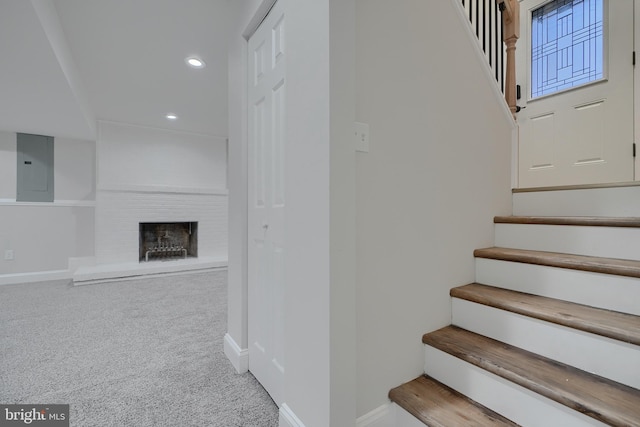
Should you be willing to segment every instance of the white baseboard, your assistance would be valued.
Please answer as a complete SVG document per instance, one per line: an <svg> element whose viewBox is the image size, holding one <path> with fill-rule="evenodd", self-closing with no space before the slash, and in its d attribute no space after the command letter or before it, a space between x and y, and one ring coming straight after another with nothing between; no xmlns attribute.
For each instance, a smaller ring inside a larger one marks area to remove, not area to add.
<svg viewBox="0 0 640 427"><path fill-rule="evenodd" d="M395 427L394 410L394 404L390 402L384 404L370 412L360 417L356 421L356 427ZM279 427L304 427L303 423L293 412L285 402L280 409L279 414Z"/></svg>
<svg viewBox="0 0 640 427"><path fill-rule="evenodd" d="M0 275L0 285L6 285L27 283L54 280L62 280L71 279L73 274L68 270L56 270L52 271L44 271L28 273L8 274L4 274Z"/></svg>
<svg viewBox="0 0 640 427"><path fill-rule="evenodd" d="M390 402L384 404L379 407L360 417L356 421L356 427L395 427L394 412L394 404Z"/></svg>
<svg viewBox="0 0 640 427"><path fill-rule="evenodd" d="M244 373L248 371L249 354L248 349L241 349L240 347L231 336L229 333L226 333L224 339L224 352L227 357L235 368L236 372L240 374Z"/></svg>
<svg viewBox="0 0 640 427"><path fill-rule="evenodd" d="M285 402L281 407L279 411L279 427L305 427L302 422L288 406Z"/></svg>

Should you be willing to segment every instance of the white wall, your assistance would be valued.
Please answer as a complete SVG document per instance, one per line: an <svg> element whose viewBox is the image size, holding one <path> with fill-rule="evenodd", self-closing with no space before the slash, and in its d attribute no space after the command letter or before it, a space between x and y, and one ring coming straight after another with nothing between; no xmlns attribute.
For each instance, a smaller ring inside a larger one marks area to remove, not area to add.
<svg viewBox="0 0 640 427"><path fill-rule="evenodd" d="M0 274L18 274L67 269L69 258L94 256L95 154L95 143L91 141L83 141L64 138L54 138L54 203L30 203L16 202L16 132L0 132ZM3 260L5 250L14 250L14 260L10 261Z"/></svg>
<svg viewBox="0 0 640 427"><path fill-rule="evenodd" d="M15 201L17 189L17 175L16 134L9 132L0 132L0 199L7 199Z"/></svg>
<svg viewBox="0 0 640 427"><path fill-rule="evenodd" d="M387 402L388 390L423 373L424 355L421 342L422 334L449 324L451 316L449 289L474 281L473 249L493 244L493 215L510 214L510 149L512 125L504 109L496 100L489 80L473 50L475 41L469 38L455 9L458 1L388 0L357 0L356 68L357 72L357 120L370 124L370 153L357 153L357 377L358 415L362 416Z"/></svg>
<svg viewBox="0 0 640 427"><path fill-rule="evenodd" d="M100 122L98 140L98 183L96 217L96 263L101 264L138 263L138 222L198 221L198 257L214 257L225 262L227 255L226 138L157 129L118 123Z"/></svg>
<svg viewBox="0 0 640 427"><path fill-rule="evenodd" d="M314 0L292 0L286 6L287 40L287 100L288 108L285 183L287 203L285 234L287 253L285 279L285 404L308 427L355 425L355 297L354 280L355 241L353 233L354 201L354 158L351 141L354 112L353 61L353 41L340 44L340 37L353 37L354 1ZM228 333L242 349L247 349L246 214L246 165L247 147L245 78L247 49L242 34L264 2L248 0L236 3L236 21L230 42L229 65L230 202L229 301Z"/></svg>
<svg viewBox="0 0 640 427"><path fill-rule="evenodd" d="M62 200L70 200L95 201L96 183L95 161L96 151L96 144L92 141L90 142L59 138L55 138L54 160L55 170L54 174L55 194L55 199Z"/></svg>
<svg viewBox="0 0 640 427"><path fill-rule="evenodd" d="M353 145L356 113L355 84L356 71L355 20L356 9L355 0L330 0L330 121L331 127L330 168L330 250L331 282L330 295L331 312L330 316L331 382L330 386L331 426L354 425L356 416L356 238L355 152Z"/></svg>
<svg viewBox="0 0 640 427"><path fill-rule="evenodd" d="M174 189L226 189L226 138L157 129L119 123L99 122L98 157L99 162L98 181L98 189L105 189L141 187L170 187Z"/></svg>

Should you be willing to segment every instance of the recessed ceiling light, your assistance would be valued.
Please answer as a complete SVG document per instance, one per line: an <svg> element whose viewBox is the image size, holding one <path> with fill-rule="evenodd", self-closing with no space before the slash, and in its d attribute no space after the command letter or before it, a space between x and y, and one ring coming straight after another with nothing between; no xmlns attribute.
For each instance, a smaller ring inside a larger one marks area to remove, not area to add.
<svg viewBox="0 0 640 427"><path fill-rule="evenodd" d="M197 57L193 56L192 56L185 59L186 62L190 67L198 69L203 68L206 66L205 62L201 59Z"/></svg>
<svg viewBox="0 0 640 427"><path fill-rule="evenodd" d="M178 116L172 113L170 113L165 116L168 120L177 120Z"/></svg>

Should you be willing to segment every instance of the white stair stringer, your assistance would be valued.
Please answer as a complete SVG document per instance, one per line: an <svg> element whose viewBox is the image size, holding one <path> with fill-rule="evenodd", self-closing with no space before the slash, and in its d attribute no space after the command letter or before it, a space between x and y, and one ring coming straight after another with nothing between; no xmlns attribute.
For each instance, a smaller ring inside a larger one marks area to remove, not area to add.
<svg viewBox="0 0 640 427"><path fill-rule="evenodd" d="M573 302L581 304L640 316L640 279L636 278L613 275L515 262L481 258L476 258L476 282L496 287Z"/></svg>
<svg viewBox="0 0 640 427"><path fill-rule="evenodd" d="M572 427L605 426L605 424L498 376L433 347L425 344L425 373L430 376L518 424L524 427L548 427L553 426Z"/></svg>
<svg viewBox="0 0 640 427"><path fill-rule="evenodd" d="M499 247L563 253L599 257L635 260L640 259L640 228L621 227L585 226L499 223L495 227L495 246Z"/></svg>
<svg viewBox="0 0 640 427"><path fill-rule="evenodd" d="M453 324L475 333L503 342L597 375L640 389L640 347L633 344L623 342L507 311L457 298L452 298Z"/></svg>

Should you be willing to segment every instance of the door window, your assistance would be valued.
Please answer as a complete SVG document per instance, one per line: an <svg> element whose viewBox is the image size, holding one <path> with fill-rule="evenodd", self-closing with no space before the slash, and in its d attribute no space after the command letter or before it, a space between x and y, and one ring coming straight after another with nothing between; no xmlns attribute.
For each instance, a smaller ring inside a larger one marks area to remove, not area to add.
<svg viewBox="0 0 640 427"><path fill-rule="evenodd" d="M603 0L554 0L532 11L531 18L531 98L547 95L603 79L604 73Z"/></svg>

